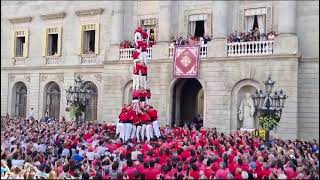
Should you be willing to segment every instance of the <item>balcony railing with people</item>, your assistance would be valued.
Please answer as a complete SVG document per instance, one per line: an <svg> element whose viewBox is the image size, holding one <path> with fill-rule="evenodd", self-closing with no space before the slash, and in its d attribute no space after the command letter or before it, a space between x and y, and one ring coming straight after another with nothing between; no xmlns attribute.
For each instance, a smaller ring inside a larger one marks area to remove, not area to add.
<svg viewBox="0 0 320 180"><path fill-rule="evenodd" d="M207 44L201 44L200 47L200 58L204 58L207 57L207 51L208 47L207 49ZM176 46L172 45L169 45L169 58L171 59L174 55L174 47Z"/></svg>
<svg viewBox="0 0 320 180"><path fill-rule="evenodd" d="M133 60L132 56L134 52L135 48L122 48L124 49L120 49L120 53L119 57L121 57L118 59L123 60ZM152 58L152 48L150 47L151 48L147 48L147 60L151 60Z"/></svg>
<svg viewBox="0 0 320 180"><path fill-rule="evenodd" d="M237 33L229 35L227 39L228 43L227 44L227 55L230 56L245 56L264 55L273 54L274 50L274 39L276 35L274 31L269 32L265 34L260 34L259 30L256 29L246 33Z"/></svg>

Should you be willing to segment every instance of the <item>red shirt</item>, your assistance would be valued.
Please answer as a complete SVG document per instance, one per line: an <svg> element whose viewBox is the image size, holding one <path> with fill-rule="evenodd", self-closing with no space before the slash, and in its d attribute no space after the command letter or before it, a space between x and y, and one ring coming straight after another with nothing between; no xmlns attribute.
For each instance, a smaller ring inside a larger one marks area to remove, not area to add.
<svg viewBox="0 0 320 180"><path fill-rule="evenodd" d="M143 66L138 63L136 63L133 71L133 74L138 75L139 75L139 71L140 71L142 67Z"/></svg>
<svg viewBox="0 0 320 180"><path fill-rule="evenodd" d="M128 175L130 179L135 179L135 173L137 170L137 168L133 167L128 167L124 172Z"/></svg>
<svg viewBox="0 0 320 180"><path fill-rule="evenodd" d="M139 96L140 98L143 97L145 98L147 96L147 92L145 91L140 91L140 95Z"/></svg>
<svg viewBox="0 0 320 180"><path fill-rule="evenodd" d="M128 119L128 113L126 112L121 112L119 116L119 121L122 122L122 123L127 121Z"/></svg>
<svg viewBox="0 0 320 180"><path fill-rule="evenodd" d="M144 113L140 116L143 116L141 118L143 123L148 124L150 124L151 119L149 115L147 114L149 113Z"/></svg>
<svg viewBox="0 0 320 180"><path fill-rule="evenodd" d="M141 71L142 76L143 75L147 75L147 66L145 66L141 65L140 69Z"/></svg>
<svg viewBox="0 0 320 180"><path fill-rule="evenodd" d="M204 175L209 179L213 172L210 168L208 168L204 170Z"/></svg>
<svg viewBox="0 0 320 180"><path fill-rule="evenodd" d="M136 125L141 123L141 117L139 113L138 115L135 113L133 113L133 122L132 120L133 124L135 124Z"/></svg>
<svg viewBox="0 0 320 180"><path fill-rule="evenodd" d="M138 90L133 90L132 95L132 97L137 98L141 97L140 96L140 91Z"/></svg>
<svg viewBox="0 0 320 180"><path fill-rule="evenodd" d="M149 109L148 112L149 115L152 119L157 120L158 116L157 114L157 110L153 109Z"/></svg>
<svg viewBox="0 0 320 180"><path fill-rule="evenodd" d="M149 100L151 98L151 94L150 90L147 90L147 94L146 95Z"/></svg>
<svg viewBox="0 0 320 180"><path fill-rule="evenodd" d="M195 179L199 179L200 177L199 170L196 171L192 170L190 172L190 176L191 176Z"/></svg>

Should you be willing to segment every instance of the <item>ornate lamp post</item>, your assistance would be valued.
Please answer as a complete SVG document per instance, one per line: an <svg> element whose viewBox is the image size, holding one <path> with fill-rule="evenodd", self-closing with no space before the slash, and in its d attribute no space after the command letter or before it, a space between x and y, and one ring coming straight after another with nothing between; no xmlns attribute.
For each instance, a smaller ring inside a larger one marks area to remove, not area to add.
<svg viewBox="0 0 320 180"><path fill-rule="evenodd" d="M76 123L79 124L82 114L85 110L89 103L89 99L91 95L91 92L88 90L82 88L83 80L82 80L79 75L74 81L74 86L69 86L68 90L67 88L66 91L66 95L67 105L72 104L70 105L77 109L75 111Z"/></svg>
<svg viewBox="0 0 320 180"><path fill-rule="evenodd" d="M265 93L261 90L257 90L254 95L252 95L253 100L258 117L269 117L280 120L282 114L282 110L284 107L287 96L288 97L282 89L279 91L274 91L272 94L272 90L275 83L276 82L271 79L271 75L269 75L267 80L265 82L264 80L265 88ZM267 140L269 140L269 135L268 131L273 129L268 129L267 132Z"/></svg>

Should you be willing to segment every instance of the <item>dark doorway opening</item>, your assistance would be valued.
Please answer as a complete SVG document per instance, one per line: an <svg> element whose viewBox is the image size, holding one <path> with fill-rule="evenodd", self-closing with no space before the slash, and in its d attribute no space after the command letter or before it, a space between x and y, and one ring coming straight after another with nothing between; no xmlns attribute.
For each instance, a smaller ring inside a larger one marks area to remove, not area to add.
<svg viewBox="0 0 320 180"><path fill-rule="evenodd" d="M172 95L172 118L171 125L172 127L177 126L181 127L187 124L190 129L194 126L198 127L198 128L202 126L201 120L203 116L203 104L204 106L203 90L202 86L198 80L194 78L189 79L179 79L176 83L173 88Z"/></svg>
<svg viewBox="0 0 320 180"><path fill-rule="evenodd" d="M203 37L205 32L204 25L204 21L196 21L195 35L193 36L199 37Z"/></svg>

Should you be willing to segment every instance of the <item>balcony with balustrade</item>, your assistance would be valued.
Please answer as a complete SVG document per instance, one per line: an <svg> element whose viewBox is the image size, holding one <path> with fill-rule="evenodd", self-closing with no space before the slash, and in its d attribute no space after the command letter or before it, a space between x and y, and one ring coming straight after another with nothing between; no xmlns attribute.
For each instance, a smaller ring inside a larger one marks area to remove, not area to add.
<svg viewBox="0 0 320 180"><path fill-rule="evenodd" d="M227 43L227 55L230 56L251 56L264 55L268 55L273 54L274 50L274 41L252 41L250 42L239 42Z"/></svg>

